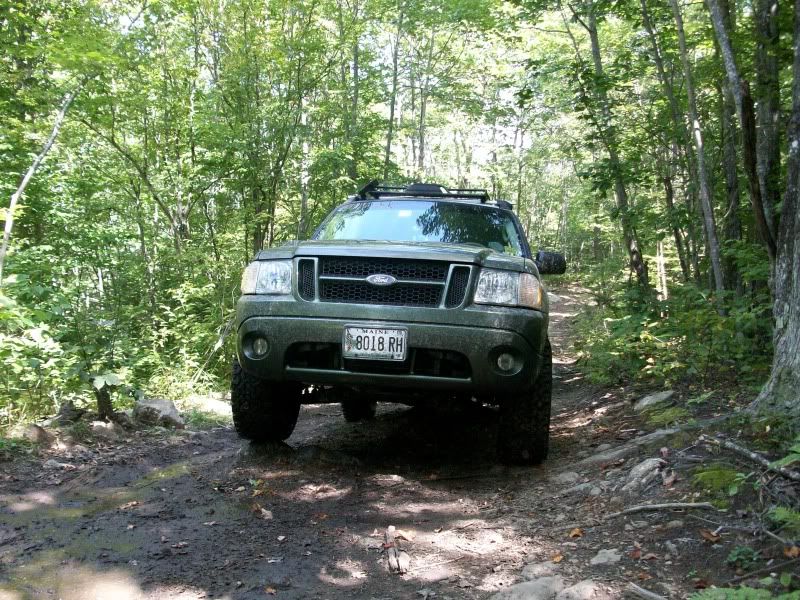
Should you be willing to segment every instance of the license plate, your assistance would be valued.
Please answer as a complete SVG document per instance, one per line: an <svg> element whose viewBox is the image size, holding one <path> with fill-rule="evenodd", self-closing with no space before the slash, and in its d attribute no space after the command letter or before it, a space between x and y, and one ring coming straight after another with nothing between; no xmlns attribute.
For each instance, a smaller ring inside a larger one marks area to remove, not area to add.
<svg viewBox="0 0 800 600"><path fill-rule="evenodd" d="M364 359L401 361L405 360L407 352L407 330L393 328L359 327L348 326L344 328L343 347L343 357L350 359Z"/></svg>

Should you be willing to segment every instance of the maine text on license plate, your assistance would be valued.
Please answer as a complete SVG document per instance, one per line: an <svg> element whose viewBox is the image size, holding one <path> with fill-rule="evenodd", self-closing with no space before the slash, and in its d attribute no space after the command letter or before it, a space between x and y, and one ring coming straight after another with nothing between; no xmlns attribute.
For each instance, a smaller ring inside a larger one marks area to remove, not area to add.
<svg viewBox="0 0 800 600"><path fill-rule="evenodd" d="M344 329L343 350L343 357L348 358L382 360L392 360L401 361L405 360L407 351L407 331L403 329L359 327L348 327Z"/></svg>

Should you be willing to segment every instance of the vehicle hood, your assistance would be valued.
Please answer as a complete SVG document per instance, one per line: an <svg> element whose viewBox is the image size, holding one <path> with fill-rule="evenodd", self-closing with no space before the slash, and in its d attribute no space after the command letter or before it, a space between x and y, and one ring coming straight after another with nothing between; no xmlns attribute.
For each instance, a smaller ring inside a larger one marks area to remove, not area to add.
<svg viewBox="0 0 800 600"><path fill-rule="evenodd" d="M455 263L474 264L487 267L538 274L534 263L529 259L507 255L481 246L465 244L455 244L435 242L393 242L371 241L333 240L327 241L309 240L289 242L281 246L261 251L256 255L256 260L281 259L309 256L342 256L365 257L400 258L423 260L435 260Z"/></svg>

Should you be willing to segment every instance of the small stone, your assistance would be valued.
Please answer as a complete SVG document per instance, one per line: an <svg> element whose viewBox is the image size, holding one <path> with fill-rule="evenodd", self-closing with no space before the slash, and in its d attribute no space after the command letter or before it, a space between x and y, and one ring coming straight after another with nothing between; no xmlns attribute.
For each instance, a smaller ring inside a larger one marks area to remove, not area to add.
<svg viewBox="0 0 800 600"><path fill-rule="evenodd" d="M622 491L630 493L637 492L659 476L660 470L667 463L659 458L651 458L645 460L632 468L628 475L625 485L622 487Z"/></svg>
<svg viewBox="0 0 800 600"><path fill-rule="evenodd" d="M114 423L112 422L107 423L103 421L93 421L90 426L93 434L98 437L111 441L117 440L122 433L122 429Z"/></svg>
<svg viewBox="0 0 800 600"><path fill-rule="evenodd" d="M527 581L530 581L536 579L555 575L557 566L549 560L544 562L528 564L524 567L521 573L522 578Z"/></svg>
<svg viewBox="0 0 800 600"><path fill-rule="evenodd" d="M647 521L639 520L637 521L632 521L631 524L633 527L639 529L644 528L649 526L649 524Z"/></svg>
<svg viewBox="0 0 800 600"><path fill-rule="evenodd" d="M659 404L665 403L671 400L675 393L672 389L666 391L660 392L643 397L636 402L633 407L635 412L640 413L649 408Z"/></svg>
<svg viewBox="0 0 800 600"><path fill-rule="evenodd" d="M162 399L142 399L137 401L133 411L134 418L140 422L149 425L157 425L182 429L185 427L184 422L175 406L171 401Z"/></svg>
<svg viewBox="0 0 800 600"><path fill-rule="evenodd" d="M679 554L677 546L671 541L670 542L669 540L665 542L665 546L672 558L673 557L677 557Z"/></svg>
<svg viewBox="0 0 800 600"><path fill-rule="evenodd" d="M577 483L580 479L580 475L576 472L565 472L557 475L552 478L552 482L558 485L562 485L573 484Z"/></svg>
<svg viewBox="0 0 800 600"><path fill-rule="evenodd" d="M598 452L604 452L609 450L612 448L612 444L605 443L600 445L596 448L597 453Z"/></svg>
<svg viewBox="0 0 800 600"><path fill-rule="evenodd" d="M592 483L586 482L587 483L582 483L569 488L563 491L561 495L569 495L585 493L592 489L594 487Z"/></svg>
<svg viewBox="0 0 800 600"><path fill-rule="evenodd" d="M525 582L514 585L491 596L489 600L553 600L557 594L563 590L565 586L562 576L551 576Z"/></svg>
<svg viewBox="0 0 800 600"><path fill-rule="evenodd" d="M590 560L590 564L594 566L599 566L616 563L620 561L622 557L620 553L615 549L602 549Z"/></svg>
<svg viewBox="0 0 800 600"><path fill-rule="evenodd" d="M76 408L75 404L71 400L61 403L59 410L54 420L54 423L64 425L78 421L85 412L85 410Z"/></svg>
<svg viewBox="0 0 800 600"><path fill-rule="evenodd" d="M613 600L613 596L601 585L591 580L585 580L563 590L557 594L555 600Z"/></svg>
<svg viewBox="0 0 800 600"><path fill-rule="evenodd" d="M602 494L602 489L599 487L592 487L589 492L590 497L591 496L598 496Z"/></svg>
<svg viewBox="0 0 800 600"><path fill-rule="evenodd" d="M684 525L684 521L680 520L672 520L665 524L665 529L678 529L683 527Z"/></svg>
<svg viewBox="0 0 800 600"><path fill-rule="evenodd" d="M54 435L49 432L41 426L34 424L28 424L23 431L23 437L28 441L36 444L47 445L51 445L55 438Z"/></svg>

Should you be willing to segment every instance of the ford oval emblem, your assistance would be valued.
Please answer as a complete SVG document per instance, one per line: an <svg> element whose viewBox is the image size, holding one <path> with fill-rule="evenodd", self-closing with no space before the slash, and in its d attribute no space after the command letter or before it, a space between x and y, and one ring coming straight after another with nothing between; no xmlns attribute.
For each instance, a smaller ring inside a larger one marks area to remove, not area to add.
<svg viewBox="0 0 800 600"><path fill-rule="evenodd" d="M389 286L394 284L398 281L396 278L390 275L386 274L374 274L367 277L366 281L373 285L380 286Z"/></svg>

